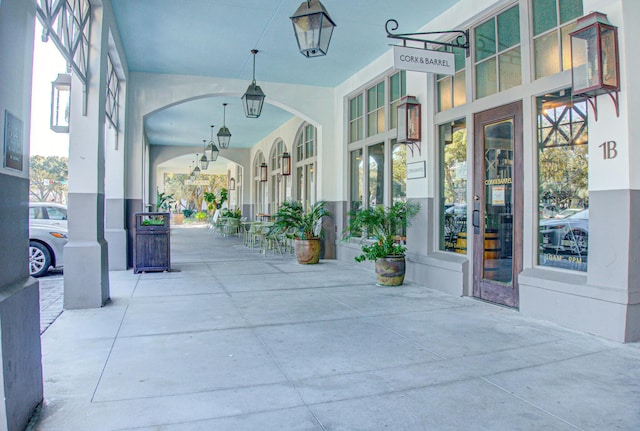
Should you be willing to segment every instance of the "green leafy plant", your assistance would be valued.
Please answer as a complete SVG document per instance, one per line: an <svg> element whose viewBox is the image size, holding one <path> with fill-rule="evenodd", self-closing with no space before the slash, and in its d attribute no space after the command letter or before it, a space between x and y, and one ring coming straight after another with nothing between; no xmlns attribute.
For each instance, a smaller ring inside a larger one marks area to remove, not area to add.
<svg viewBox="0 0 640 431"><path fill-rule="evenodd" d="M194 218L199 221L203 221L206 220L207 216L207 213L202 211L200 211L195 214Z"/></svg>
<svg viewBox="0 0 640 431"><path fill-rule="evenodd" d="M275 215L275 227L280 232L285 232L294 238L304 240L319 238L323 237L324 231L322 225L322 221L323 217L332 217L332 214L327 210L325 201L319 201L314 204L306 211L300 203L293 201L287 201L282 203Z"/></svg>
<svg viewBox="0 0 640 431"><path fill-rule="evenodd" d="M344 241L360 237L362 254L355 257L356 262L361 262L367 260L374 260L390 256L403 256L407 249L398 239L399 232L410 225L410 220L417 215L420 210L419 204L415 202L398 202L389 207L377 206L362 210L349 212L350 222L343 232Z"/></svg>
<svg viewBox="0 0 640 431"><path fill-rule="evenodd" d="M156 206L158 209L158 211L169 211L172 205L174 205L176 201L175 200L173 194L166 194L163 192L157 192L157 197Z"/></svg>
<svg viewBox="0 0 640 431"><path fill-rule="evenodd" d="M183 209L182 211L183 215L187 218L192 217L195 212L194 210L188 209Z"/></svg>
<svg viewBox="0 0 640 431"><path fill-rule="evenodd" d="M237 219L241 218L241 213L240 209L238 209L232 210L224 209L221 214L222 217L233 218L237 218Z"/></svg>
<svg viewBox="0 0 640 431"><path fill-rule="evenodd" d="M219 199L214 192L204 192L204 199L208 204L208 209L213 210L221 207L228 199L228 191L226 188L221 188Z"/></svg>

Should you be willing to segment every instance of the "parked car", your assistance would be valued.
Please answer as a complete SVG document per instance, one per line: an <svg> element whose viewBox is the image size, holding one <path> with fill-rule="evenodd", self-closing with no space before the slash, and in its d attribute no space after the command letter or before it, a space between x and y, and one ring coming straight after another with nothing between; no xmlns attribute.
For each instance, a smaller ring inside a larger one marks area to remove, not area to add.
<svg viewBox="0 0 640 431"><path fill-rule="evenodd" d="M67 207L61 204L50 202L29 202L29 221L36 220L38 224L43 225L67 228Z"/></svg>
<svg viewBox="0 0 640 431"><path fill-rule="evenodd" d="M585 209L561 219L547 219L541 221L539 229L541 237L541 246L545 249L549 249L558 252L567 252L578 255L584 255L588 254L589 209Z"/></svg>
<svg viewBox="0 0 640 431"><path fill-rule="evenodd" d="M31 202L29 205L29 274L34 277L39 277L47 273L50 268L61 268L63 265L63 249L67 242L67 208L63 205L46 202Z"/></svg>

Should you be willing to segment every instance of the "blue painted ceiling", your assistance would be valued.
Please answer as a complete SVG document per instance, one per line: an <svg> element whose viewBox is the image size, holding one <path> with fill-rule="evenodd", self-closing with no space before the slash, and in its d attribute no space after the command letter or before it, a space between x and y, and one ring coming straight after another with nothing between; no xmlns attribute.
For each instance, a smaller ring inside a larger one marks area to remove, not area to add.
<svg viewBox="0 0 640 431"><path fill-rule="evenodd" d="M130 71L169 74L195 75L246 80L248 86L252 73L252 57L249 50L256 48L260 51L256 58L256 80L258 84L264 81L306 85L334 87L388 50L391 42L386 36L384 25L388 18L397 19L401 32L414 32L457 2L459 0L321 0L336 25L327 56L308 59L298 52L290 18L302 1L295 0L112 0L113 8ZM210 124L216 125L214 134L222 124L222 102L228 102L226 124L232 132L231 146L250 147L291 118L290 114L266 102L260 119L245 119L239 98L210 98L191 101L165 109L148 117L144 126L151 145L195 145L210 137Z"/></svg>

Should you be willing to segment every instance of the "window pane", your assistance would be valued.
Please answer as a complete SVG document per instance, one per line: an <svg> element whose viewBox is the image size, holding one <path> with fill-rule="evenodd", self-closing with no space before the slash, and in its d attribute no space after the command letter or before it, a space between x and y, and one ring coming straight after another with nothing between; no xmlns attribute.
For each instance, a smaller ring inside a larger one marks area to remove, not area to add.
<svg viewBox="0 0 640 431"><path fill-rule="evenodd" d="M368 131L367 136L372 136L376 134L377 132L377 116L375 110L374 113L368 114L367 120L368 122Z"/></svg>
<svg viewBox="0 0 640 431"><path fill-rule="evenodd" d="M402 202L406 201L406 144L397 144L394 139L392 142L392 176L391 203Z"/></svg>
<svg viewBox="0 0 640 431"><path fill-rule="evenodd" d="M380 133L384 131L385 129L385 110L386 109L382 108L377 111L378 115L377 116L377 123L378 127L377 128L377 132Z"/></svg>
<svg viewBox="0 0 640 431"><path fill-rule="evenodd" d="M376 87L371 87L367 92L367 112L370 112L376 109L377 105L377 91Z"/></svg>
<svg viewBox="0 0 640 431"><path fill-rule="evenodd" d="M400 98L401 97L400 92L400 74L398 73L390 77L390 101L394 101Z"/></svg>
<svg viewBox="0 0 640 431"><path fill-rule="evenodd" d="M496 58L492 58L476 66L476 94L477 98L481 98L493 94L497 92Z"/></svg>
<svg viewBox="0 0 640 431"><path fill-rule="evenodd" d="M381 107L384 105L385 97L384 93L385 91L385 85L384 81L377 85L377 107Z"/></svg>
<svg viewBox="0 0 640 431"><path fill-rule="evenodd" d="M503 91L521 84L521 65L520 48L518 47L499 55L500 81L500 91Z"/></svg>
<svg viewBox="0 0 640 431"><path fill-rule="evenodd" d="M496 53L495 26L494 19L492 19L475 28L474 34L475 42L475 60L480 61L493 55Z"/></svg>
<svg viewBox="0 0 640 431"><path fill-rule="evenodd" d="M571 70L571 53L570 38L569 34L574 30L576 26L576 21L561 28L561 38L562 60L562 70Z"/></svg>
<svg viewBox="0 0 640 431"><path fill-rule="evenodd" d="M390 129L393 129L397 127L397 108L400 102L399 100L393 102L390 106Z"/></svg>
<svg viewBox="0 0 640 431"><path fill-rule="evenodd" d="M576 18L580 17L583 13L583 0L559 0L560 18L560 24L563 24Z"/></svg>
<svg viewBox="0 0 640 431"><path fill-rule="evenodd" d="M453 49L454 55L455 70L456 72L461 70L465 68L466 52L465 50L461 49Z"/></svg>
<svg viewBox="0 0 640 431"><path fill-rule="evenodd" d="M296 169L296 176L297 180L296 187L296 195L299 202L303 202L304 198L303 191L303 184L304 180L303 173L303 167L301 166Z"/></svg>
<svg viewBox="0 0 640 431"><path fill-rule="evenodd" d="M460 106L466 104L466 92L465 71L463 70L455 74L453 79L454 83L453 94L453 106Z"/></svg>
<svg viewBox="0 0 640 431"><path fill-rule="evenodd" d="M369 207L371 207L384 204L384 142L368 147L369 163L369 182L368 186L369 198Z"/></svg>
<svg viewBox="0 0 640 431"><path fill-rule="evenodd" d="M587 271L588 251L589 204L588 193L588 152L587 107L584 101L572 100L568 90L538 98L538 178L539 196L539 264L543 265L583 271Z"/></svg>
<svg viewBox="0 0 640 431"><path fill-rule="evenodd" d="M440 198L440 250L457 252L462 254L466 253L466 235L467 213L466 203L467 187L467 174L466 153L467 149L466 136L466 127L464 119L451 123L439 126L440 168L440 188L439 192Z"/></svg>
<svg viewBox="0 0 640 431"><path fill-rule="evenodd" d="M350 208L352 210L358 210L362 208L362 196L363 170L362 149L351 151L350 164L350 199L351 203Z"/></svg>
<svg viewBox="0 0 640 431"><path fill-rule="evenodd" d="M535 79L554 74L559 72L559 51L557 30L535 39L534 44L535 66Z"/></svg>
<svg viewBox="0 0 640 431"><path fill-rule="evenodd" d="M351 99L349 103L350 107L349 112L349 119L352 120L356 118L357 114L357 99L353 98L355 99Z"/></svg>
<svg viewBox="0 0 640 431"><path fill-rule="evenodd" d="M364 122L363 118L361 118L357 120L357 139L359 140L363 139L364 130L363 129L363 122Z"/></svg>
<svg viewBox="0 0 640 431"><path fill-rule="evenodd" d="M519 12L518 6L515 6L498 15L497 19L498 23L498 50L501 51L507 49L520 43Z"/></svg>
<svg viewBox="0 0 640 431"><path fill-rule="evenodd" d="M451 78L448 77L438 82L438 111L444 111L452 108L451 83Z"/></svg>
<svg viewBox="0 0 640 431"><path fill-rule="evenodd" d="M534 36L544 32L558 25L557 19L556 0L533 0L533 18Z"/></svg>

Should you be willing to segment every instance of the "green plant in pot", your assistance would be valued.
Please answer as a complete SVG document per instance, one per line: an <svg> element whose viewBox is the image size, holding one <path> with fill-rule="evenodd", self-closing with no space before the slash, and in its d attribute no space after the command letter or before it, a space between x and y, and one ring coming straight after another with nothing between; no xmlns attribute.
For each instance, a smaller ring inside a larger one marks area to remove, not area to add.
<svg viewBox="0 0 640 431"><path fill-rule="evenodd" d="M400 239L401 234L410 224L411 219L419 213L420 207L417 202L408 202L398 202L389 207L377 206L367 209L349 212L350 222L343 232L343 236L345 240L357 238L361 239L361 254L355 257L356 262L362 262L366 260L375 261L377 284L383 286L397 286L403 284L406 269L405 258L406 247Z"/></svg>
<svg viewBox="0 0 640 431"><path fill-rule="evenodd" d="M315 264L319 262L321 251L321 239L325 233L322 224L323 217L331 217L332 215L326 208L326 201L318 201L305 211L301 203L293 201L285 201L279 208L275 215L275 228L277 232L282 233L295 240L294 246L298 263L303 264Z"/></svg>

